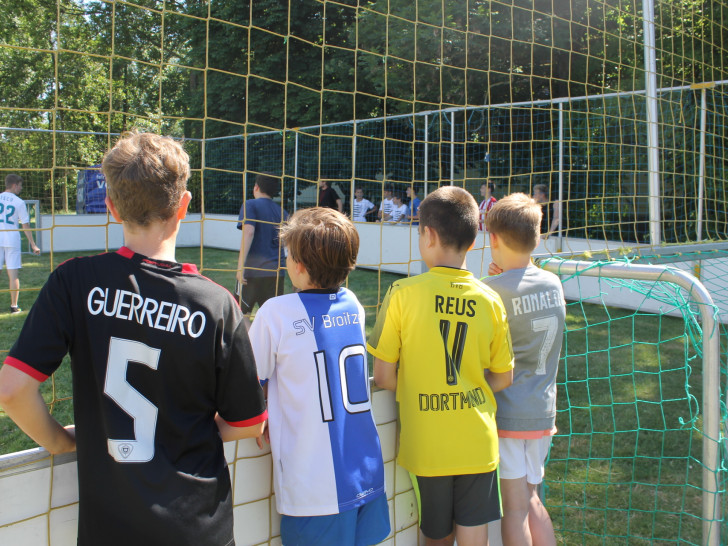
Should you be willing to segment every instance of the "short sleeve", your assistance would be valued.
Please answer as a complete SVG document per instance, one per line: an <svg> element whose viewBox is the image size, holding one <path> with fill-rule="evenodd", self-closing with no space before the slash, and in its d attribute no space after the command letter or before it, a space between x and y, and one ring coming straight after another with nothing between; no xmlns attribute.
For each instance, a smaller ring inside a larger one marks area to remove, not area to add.
<svg viewBox="0 0 728 546"><path fill-rule="evenodd" d="M501 373L506 372L514 367L514 358L510 333L505 309L499 297L493 306L493 336L490 349L491 356L489 368L493 373Z"/></svg>
<svg viewBox="0 0 728 546"><path fill-rule="evenodd" d="M26 203L22 200L18 200L18 213L19 227L25 224L29 223L30 220L28 212Z"/></svg>
<svg viewBox="0 0 728 546"><path fill-rule="evenodd" d="M246 200L242 206L239 214L237 227L242 230L242 224L251 225L255 225L255 223L258 218L257 208L254 200Z"/></svg>
<svg viewBox="0 0 728 546"><path fill-rule="evenodd" d="M261 380L266 380L270 379L274 371L275 367L276 347L269 322L269 315L268 310L271 308L264 303L257 312L249 332L251 342L256 361L259 376Z"/></svg>
<svg viewBox="0 0 728 546"><path fill-rule="evenodd" d="M31 309L18 338L5 359L5 363L23 371L41 382L54 373L69 350L70 342L73 337L74 320L68 291L63 280L64 265L62 265L51 274Z"/></svg>
<svg viewBox="0 0 728 546"><path fill-rule="evenodd" d="M218 369L216 403L218 412L223 419L229 423L255 424L260 421L259 417L264 416L266 408L264 395L259 380L253 352L245 324L240 313L236 313L232 308L235 304L231 303L231 310L227 315L226 320L230 325L224 325L222 345L223 349L219 353L218 360L216 364Z"/></svg>
<svg viewBox="0 0 728 546"><path fill-rule="evenodd" d="M391 286L386 295L367 343L367 350L375 357L388 362L395 363L399 361L400 352L402 344L401 332L401 299L398 295L398 286L396 283Z"/></svg>
<svg viewBox="0 0 728 546"><path fill-rule="evenodd" d="M246 211L245 207L247 203L247 201L241 205L241 206L238 217L237 229L242 230L242 222L245 217L245 213Z"/></svg>

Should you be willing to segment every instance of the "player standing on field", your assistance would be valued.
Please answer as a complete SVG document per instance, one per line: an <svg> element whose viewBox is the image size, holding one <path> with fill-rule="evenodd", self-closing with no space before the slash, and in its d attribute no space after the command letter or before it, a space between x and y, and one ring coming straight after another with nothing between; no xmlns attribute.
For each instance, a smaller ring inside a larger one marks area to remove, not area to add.
<svg viewBox="0 0 728 546"><path fill-rule="evenodd" d="M341 213L328 208L317 207L298 211L281 229L281 239L288 249L287 270L293 285L299 292L270 299L259 310L249 332L261 379L268 379L269 437L272 453L277 511L282 514L281 537L283 545L316 546L363 546L380 543L390 532L388 505L384 485L384 472L380 442L371 411L371 398L364 332L364 310L354 294L342 285L355 266L360 238L352 222Z"/></svg>
<svg viewBox="0 0 728 546"><path fill-rule="evenodd" d="M475 278L466 268L466 252L473 247L478 230L479 210L474 198L462 188L444 186L425 197L419 208L419 250L429 272L395 282L386 295L368 342L368 350L374 357L374 377L378 386L395 391L399 405L400 433L398 463L409 472L417 495L420 513L420 528L430 544L451 544L455 538L459 546L488 544L487 523L501 518L498 477L498 441L495 420L496 405L493 393L508 387L512 379L513 357L505 311L498 295Z"/></svg>
<svg viewBox="0 0 728 546"><path fill-rule="evenodd" d="M288 214L281 205L272 200L280 193L281 179L267 174L257 174L253 190L254 199L245 200L240 210L237 228L243 231L239 253L235 294L241 297L240 303L247 322L256 303L260 306L270 298L284 293L284 273L282 269L285 256L285 252L278 235L280 224L288 218Z"/></svg>
<svg viewBox="0 0 728 546"><path fill-rule="evenodd" d="M31 250L35 255L39 255L40 251L35 242L29 224L29 217L25 203L19 196L23 186L23 179L18 174L8 174L5 179L5 191L0 194L0 269L4 263L7 271L11 301L10 308L10 313L17 313L21 311L18 305L19 292L20 286L18 273L21 266L21 241L18 229L22 229L30 245Z"/></svg>
<svg viewBox="0 0 728 546"><path fill-rule="evenodd" d="M114 218L122 224L126 246L114 252L66 261L50 274L0 372L0 404L21 429L52 454L77 450L79 489L78 545L83 546L124 546L157 544L227 546L234 544L231 488L222 442L261 435L266 417L265 403L241 311L230 293L199 274L194 265L175 263L175 241L192 196L185 186L190 173L188 156L177 142L154 134L125 134L104 158L102 167L107 181L107 206ZM40 384L56 371L67 351L70 355L73 379L75 427L62 427L51 416L39 392Z"/></svg>
<svg viewBox="0 0 728 546"><path fill-rule="evenodd" d="M552 522L536 491L544 476L544 464L555 432L556 402L556 380L565 322L565 305L562 284L557 276L531 264L531 253L539 243L542 214L541 205L524 193L510 194L496 203L486 217L493 261L488 272L497 275L483 280L500 295L506 309L515 355L514 381L510 387L496 394L500 458L500 476L504 513L501 527L503 542L506 546L529 544L548 546L556 544Z"/></svg>

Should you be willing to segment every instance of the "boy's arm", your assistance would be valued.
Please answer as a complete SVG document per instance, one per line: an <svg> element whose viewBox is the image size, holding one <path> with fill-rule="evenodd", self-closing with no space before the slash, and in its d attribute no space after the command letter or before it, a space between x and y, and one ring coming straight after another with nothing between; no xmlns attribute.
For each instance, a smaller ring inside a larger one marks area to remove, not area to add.
<svg viewBox="0 0 728 546"><path fill-rule="evenodd" d="M395 363L391 363L375 357L374 360L374 376L375 384L379 387L388 390L395 391L397 384L397 368Z"/></svg>
<svg viewBox="0 0 728 546"><path fill-rule="evenodd" d="M553 212L552 216L553 216L551 224L549 227L549 234L556 232L559 228L560 213L561 205L560 201L554 201L553 206Z"/></svg>
<svg viewBox="0 0 728 546"><path fill-rule="evenodd" d="M30 244L31 250L34 254L38 255L40 254L40 250L37 246L35 242L31 231L30 230L30 224L25 222L22 226L23 231Z"/></svg>
<svg viewBox="0 0 728 546"><path fill-rule="evenodd" d="M214 418L223 441L225 442L248 438L256 438L262 435L267 421L264 419L260 422L250 426L242 427L236 427L229 424L217 413Z"/></svg>
<svg viewBox="0 0 728 546"><path fill-rule="evenodd" d="M242 231L241 247L238 260L237 275L237 280L242 284L246 284L246 281L244 277L244 268L247 257L251 247L255 231L255 227L250 224L244 224Z"/></svg>
<svg viewBox="0 0 728 546"><path fill-rule="evenodd" d="M499 392L512 384L513 378L513 369L511 369L506 372L496 373L489 370L485 370L485 378L493 393Z"/></svg>
<svg viewBox="0 0 728 546"><path fill-rule="evenodd" d="M0 404L10 418L31 438L41 446L54 455L67 452L76 451L75 427L64 428L51 416L39 391L40 382L29 375L9 365L4 365L0 370Z"/></svg>

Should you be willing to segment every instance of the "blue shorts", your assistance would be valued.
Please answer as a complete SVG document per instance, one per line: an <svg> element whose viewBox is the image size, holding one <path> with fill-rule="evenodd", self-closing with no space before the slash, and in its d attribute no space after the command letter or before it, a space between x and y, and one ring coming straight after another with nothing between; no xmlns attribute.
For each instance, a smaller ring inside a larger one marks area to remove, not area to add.
<svg viewBox="0 0 728 546"><path fill-rule="evenodd" d="M302 517L281 515L281 538L283 546L368 546L380 543L390 534L389 510L386 495L382 494L377 498L357 508L340 513L331 515Z"/></svg>

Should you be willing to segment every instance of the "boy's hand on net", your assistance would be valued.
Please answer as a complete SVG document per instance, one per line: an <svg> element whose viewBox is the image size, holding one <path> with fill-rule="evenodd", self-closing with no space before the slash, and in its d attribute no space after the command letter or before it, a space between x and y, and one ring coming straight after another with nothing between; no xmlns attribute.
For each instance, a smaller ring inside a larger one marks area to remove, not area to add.
<svg viewBox="0 0 728 546"><path fill-rule="evenodd" d="M488 270L488 275L491 276L498 275L502 273L503 273L503 271L498 265L493 262L492 261L489 265Z"/></svg>

